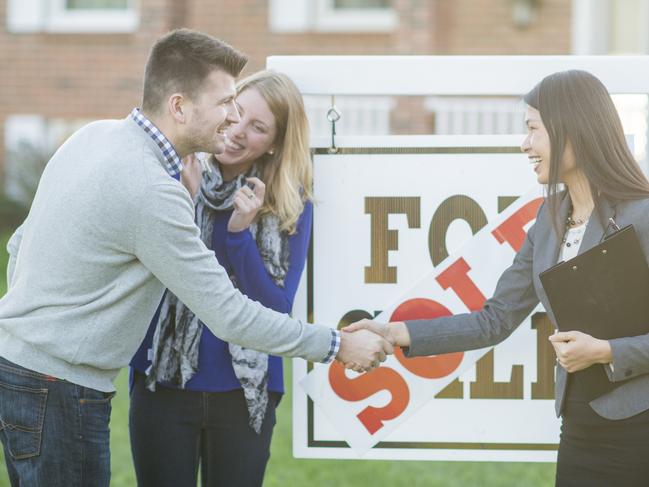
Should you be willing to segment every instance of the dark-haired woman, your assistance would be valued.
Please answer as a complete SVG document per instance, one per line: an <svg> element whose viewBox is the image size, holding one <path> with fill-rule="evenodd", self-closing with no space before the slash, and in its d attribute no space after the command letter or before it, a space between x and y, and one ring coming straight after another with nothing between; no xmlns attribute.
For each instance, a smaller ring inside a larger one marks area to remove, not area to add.
<svg viewBox="0 0 649 487"><path fill-rule="evenodd" d="M500 277L494 295L480 311L432 320L416 320L386 325L364 320L348 327L347 331L368 328L392 337L399 346L408 347L407 356L439 354L492 346L506 339L540 302L549 310L549 305L538 275L560 261L567 260L598 244L606 231L608 218L613 217L619 226L634 224L645 253L649 256L649 183L630 153L617 112L605 87L596 77L584 71L566 71L547 76L525 97L528 134L520 147L528 156L539 182L548 186L548 195L511 267ZM558 360L555 392L556 410L563 420L557 466L556 486L577 486L636 487L649 485L649 335L603 340L579 331L565 331L550 336Z"/></svg>

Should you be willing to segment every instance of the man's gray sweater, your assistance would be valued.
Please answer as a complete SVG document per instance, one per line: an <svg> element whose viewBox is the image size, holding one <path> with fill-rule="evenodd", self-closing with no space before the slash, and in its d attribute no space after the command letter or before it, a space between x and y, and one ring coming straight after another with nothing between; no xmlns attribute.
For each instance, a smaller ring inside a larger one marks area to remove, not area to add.
<svg viewBox="0 0 649 487"><path fill-rule="evenodd" d="M143 338L165 288L169 289L196 314L215 335L226 341L273 354L300 357L313 361L322 361L331 349L332 331L324 326L304 324L287 316L265 308L234 289L227 274L201 240L194 219L194 208L188 192L165 172L163 155L152 139L129 117L125 120L93 122L75 133L57 152L46 167L27 219L8 245L11 256L8 270L9 290L0 301L0 356L23 367L105 392L114 390L112 382L120 368L127 365Z"/></svg>

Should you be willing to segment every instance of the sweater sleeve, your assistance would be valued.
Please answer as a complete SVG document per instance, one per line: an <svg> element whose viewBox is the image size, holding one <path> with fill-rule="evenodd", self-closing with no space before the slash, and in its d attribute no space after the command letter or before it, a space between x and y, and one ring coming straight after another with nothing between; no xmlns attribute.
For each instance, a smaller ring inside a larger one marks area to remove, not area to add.
<svg viewBox="0 0 649 487"><path fill-rule="evenodd" d="M251 299L258 301L265 306L284 313L290 313L292 308L294 299L305 264L310 238L312 218L312 204L307 202L297 224L296 232L288 238L289 252L289 266L284 282L284 286L277 285L266 270L259 250L255 240L248 229L238 232L228 232L226 238L226 251L240 290Z"/></svg>
<svg viewBox="0 0 649 487"><path fill-rule="evenodd" d="M11 287L13 280L17 258L20 247L22 241L23 229L23 225L21 225L14 233L10 238L7 244L7 250L9 257L7 268L7 290Z"/></svg>
<svg viewBox="0 0 649 487"><path fill-rule="evenodd" d="M226 341L271 354L302 358L313 361L330 361L334 333L331 328L320 325L309 325L264 307L258 303L247 298L233 287L227 274L200 239L199 230L194 223L194 209L187 193L177 182L169 182L153 184L143 192L139 206L135 232L135 254L145 267L193 311L200 320L218 337Z"/></svg>

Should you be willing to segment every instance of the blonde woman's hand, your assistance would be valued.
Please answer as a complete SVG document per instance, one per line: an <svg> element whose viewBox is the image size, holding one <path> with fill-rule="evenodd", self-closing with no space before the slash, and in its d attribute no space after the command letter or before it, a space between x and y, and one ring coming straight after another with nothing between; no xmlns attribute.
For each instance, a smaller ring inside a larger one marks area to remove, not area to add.
<svg viewBox="0 0 649 487"><path fill-rule="evenodd" d="M239 232L244 230L249 227L262 207L264 202L265 192L265 185L260 179L253 177L246 180L253 185L252 189L246 184L236 192L233 202L234 209L228 223L228 231L233 232Z"/></svg>
<svg viewBox="0 0 649 487"><path fill-rule="evenodd" d="M195 154L190 154L182 159L183 169L180 175L180 181L190 194L192 199L196 197L202 181L203 166Z"/></svg>

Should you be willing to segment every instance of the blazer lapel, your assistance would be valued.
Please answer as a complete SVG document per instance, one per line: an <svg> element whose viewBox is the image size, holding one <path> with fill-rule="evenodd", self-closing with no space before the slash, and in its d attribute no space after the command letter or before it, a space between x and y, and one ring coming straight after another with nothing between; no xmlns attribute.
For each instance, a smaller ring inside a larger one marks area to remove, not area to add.
<svg viewBox="0 0 649 487"><path fill-rule="evenodd" d="M593 211L591 217L588 222L582 243L577 254L580 254L601 242L609 227L608 222L609 218L613 218L615 215L615 206L609 201L611 200L601 196L597 206Z"/></svg>
<svg viewBox="0 0 649 487"><path fill-rule="evenodd" d="M558 262L560 247L563 236L565 222L568 216L570 205L570 198L566 190L564 194L559 196L561 198L558 210L559 236L555 231L552 221L552 215L548 214L548 224L543 226L543 234L536 237L537 241L542 242L542 244L538 244L539 270L541 272L557 264Z"/></svg>

